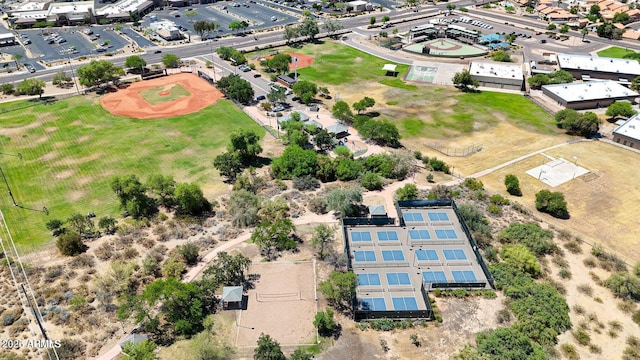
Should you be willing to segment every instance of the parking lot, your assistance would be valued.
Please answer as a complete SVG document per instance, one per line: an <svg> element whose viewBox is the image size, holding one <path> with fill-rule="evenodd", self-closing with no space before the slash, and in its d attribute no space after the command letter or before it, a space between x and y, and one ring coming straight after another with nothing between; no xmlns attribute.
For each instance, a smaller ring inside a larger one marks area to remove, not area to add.
<svg viewBox="0 0 640 360"><path fill-rule="evenodd" d="M185 28L185 38L188 34L195 35L193 23L202 20L211 21L220 24L217 35L222 36L233 33L229 28L229 24L234 21L245 20L250 24L248 30L257 30L275 26L280 26L295 23L298 18L256 3L243 2L243 6L233 7L234 2L223 1L212 5L194 5L189 8L185 8L161 10L155 10L145 17L142 22L143 26L148 27L150 23L149 17L154 14L158 20L165 20L173 22L176 26ZM192 17L188 17L184 15L190 9L197 10L197 15ZM276 21L271 20L276 17Z"/></svg>
<svg viewBox="0 0 640 360"><path fill-rule="evenodd" d="M106 26L95 26L90 28L93 34L88 36L81 31L88 27L75 27L50 29L51 33L43 29L27 29L18 31L18 33L28 38L32 43L24 46L32 53L32 62L41 61L49 62L71 57L85 56L89 55L96 54L96 48L106 41L105 45L111 53L125 47L130 44L127 40ZM56 34L65 40L51 43L48 39L54 34ZM4 48L4 52L12 53L13 47Z"/></svg>

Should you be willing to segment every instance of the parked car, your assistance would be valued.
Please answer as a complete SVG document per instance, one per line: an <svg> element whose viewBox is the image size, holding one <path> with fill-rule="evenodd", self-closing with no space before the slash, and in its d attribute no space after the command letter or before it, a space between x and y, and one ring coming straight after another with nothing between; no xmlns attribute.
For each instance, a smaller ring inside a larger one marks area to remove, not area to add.
<svg viewBox="0 0 640 360"><path fill-rule="evenodd" d="M162 53L162 50L156 50L155 49L154 54L157 54Z"/></svg>
<svg viewBox="0 0 640 360"><path fill-rule="evenodd" d="M264 95L259 95L256 97L256 101L258 101L265 100L266 98L266 96Z"/></svg>
<svg viewBox="0 0 640 360"><path fill-rule="evenodd" d="M24 46L25 45L28 45L32 43L30 39L27 39L23 41Z"/></svg>
<svg viewBox="0 0 640 360"><path fill-rule="evenodd" d="M260 73L256 73L252 76L255 78L257 78L261 77L261 74Z"/></svg>
<svg viewBox="0 0 640 360"><path fill-rule="evenodd" d="M37 72L36 71L35 67L31 64L29 64L25 63L24 65L27 70L31 73Z"/></svg>
<svg viewBox="0 0 640 360"><path fill-rule="evenodd" d="M85 29L84 28L83 33L87 35L92 35L93 33L94 32L90 29Z"/></svg>

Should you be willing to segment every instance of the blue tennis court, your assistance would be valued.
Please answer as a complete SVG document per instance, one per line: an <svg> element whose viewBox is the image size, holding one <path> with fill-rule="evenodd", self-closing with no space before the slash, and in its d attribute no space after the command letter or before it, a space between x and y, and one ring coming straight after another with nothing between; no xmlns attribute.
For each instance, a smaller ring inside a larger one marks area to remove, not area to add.
<svg viewBox="0 0 640 360"><path fill-rule="evenodd" d="M452 275L455 281L455 282L462 283L477 282L476 276L475 275L473 271L451 271Z"/></svg>
<svg viewBox="0 0 640 360"><path fill-rule="evenodd" d="M386 261L404 261L404 257L403 252L402 250L383 250L382 252L383 260Z"/></svg>
<svg viewBox="0 0 640 360"><path fill-rule="evenodd" d="M425 220L424 219L421 213L417 213L417 212L414 213L410 212L406 212L408 213L403 213L403 219L407 222L422 222Z"/></svg>
<svg viewBox="0 0 640 360"><path fill-rule="evenodd" d="M355 261L362 262L375 262L376 260L375 252L373 251L354 251L354 257Z"/></svg>
<svg viewBox="0 0 640 360"><path fill-rule="evenodd" d="M444 272L442 271L426 271L424 272L423 273L423 278L426 283L448 283Z"/></svg>
<svg viewBox="0 0 640 360"><path fill-rule="evenodd" d="M416 258L420 261L435 261L439 260L436 250L431 250L421 249L415 251Z"/></svg>
<svg viewBox="0 0 640 360"><path fill-rule="evenodd" d="M381 241L397 241L399 240L398 235L396 231L379 231L377 232L378 240Z"/></svg>
<svg viewBox="0 0 640 360"><path fill-rule="evenodd" d="M436 229L435 231L437 239L456 239L458 238L456 233L455 230L451 229Z"/></svg>
<svg viewBox="0 0 640 360"><path fill-rule="evenodd" d="M385 303L384 298L361 298L360 301L361 304L360 307L363 311L364 310L383 311L387 309Z"/></svg>
<svg viewBox="0 0 640 360"><path fill-rule="evenodd" d="M358 285L361 286L377 286L381 285L381 283L380 278L378 274L359 274L357 275L358 279Z"/></svg>
<svg viewBox="0 0 640 360"><path fill-rule="evenodd" d="M411 283L408 273L400 272L402 273L388 273L386 274L388 285L410 285Z"/></svg>
<svg viewBox="0 0 640 360"><path fill-rule="evenodd" d="M418 306L415 297L393 297L392 300L394 307L395 310L418 310Z"/></svg>
<svg viewBox="0 0 640 360"><path fill-rule="evenodd" d="M447 213L443 212L429 212L428 215L430 221L449 221L449 218Z"/></svg>
<svg viewBox="0 0 640 360"><path fill-rule="evenodd" d="M354 231L352 232L351 233L351 240L352 242L356 242L371 241L372 240L370 232L358 232Z"/></svg>
<svg viewBox="0 0 640 360"><path fill-rule="evenodd" d="M448 260L466 260L467 258L465 253L464 250L460 249L446 249L448 250L443 250L444 255L447 261Z"/></svg>
<svg viewBox="0 0 640 360"><path fill-rule="evenodd" d="M411 240L430 240L431 238L428 230L425 229L421 230L417 230L413 229L415 230L409 230L409 236Z"/></svg>

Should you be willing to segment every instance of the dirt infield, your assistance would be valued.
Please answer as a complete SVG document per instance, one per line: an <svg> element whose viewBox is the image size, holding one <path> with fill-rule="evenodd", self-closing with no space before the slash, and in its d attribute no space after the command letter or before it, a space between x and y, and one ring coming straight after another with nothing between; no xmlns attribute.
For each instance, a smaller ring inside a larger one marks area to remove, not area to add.
<svg viewBox="0 0 640 360"><path fill-rule="evenodd" d="M288 262L253 263L248 274L259 274L260 278L256 281L255 288L247 292L248 299L247 310L237 312L237 334L236 347L255 347L258 338L261 333L269 334L283 346L302 344L315 344L316 334L313 322L316 313L314 261Z"/></svg>
<svg viewBox="0 0 640 360"><path fill-rule="evenodd" d="M298 59L297 63L297 67L298 69L312 65L314 61L314 57L309 55L298 53L290 52L284 53L290 55L292 59L292 61L294 57ZM289 70L294 70L295 65L293 61L289 64ZM264 57L269 59L273 57L273 55L269 55Z"/></svg>
<svg viewBox="0 0 640 360"><path fill-rule="evenodd" d="M106 95L100 101L102 106L111 114L140 119L149 119L164 118L193 113L213 104L219 99L223 97L222 93L205 81L197 76L189 73L181 73L159 78L137 82L132 84L128 87ZM143 99L140 93L142 91L169 85L179 85L188 91L191 95L155 104L150 104Z"/></svg>

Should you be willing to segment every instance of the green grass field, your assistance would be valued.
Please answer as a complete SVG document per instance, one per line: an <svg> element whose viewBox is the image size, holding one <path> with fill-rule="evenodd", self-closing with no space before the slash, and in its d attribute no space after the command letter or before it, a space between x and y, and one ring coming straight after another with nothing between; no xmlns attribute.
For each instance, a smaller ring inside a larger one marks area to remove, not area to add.
<svg viewBox="0 0 640 360"><path fill-rule="evenodd" d="M118 203L108 184L111 176L135 174L144 182L149 174L160 173L173 176L179 182L194 182L200 185L207 196L211 197L226 189L212 163L214 156L225 150L229 132L242 128L253 129L263 136L265 131L231 102L223 100L194 114L165 119L149 120L135 120L112 115L102 108L95 97L75 97L48 105L40 105L15 112L2 113L3 106L16 106L10 104L0 105L0 153L22 153L24 158L2 157L2 166L17 202L24 206L41 209L44 205L50 209L50 216L13 207L7 195L0 196L0 205L18 243L27 251L38 248L50 239L45 227L46 221L53 218L65 219L71 214L77 212L85 214L93 210L98 218L107 215L119 215Z"/></svg>
<svg viewBox="0 0 640 360"><path fill-rule="evenodd" d="M387 76L381 69L387 61L333 41L328 40L321 44L315 45L305 45L299 48L283 47L276 50L280 52L297 52L310 55L315 58L313 66L297 70L301 78L315 82L321 86L330 86L332 91L351 104L363 96L374 96L379 104L388 105L385 109L380 110L377 104L373 109L380 112L380 118L395 122L404 139L419 138L442 139L464 135L475 131L488 129L503 120L510 121L522 127L550 135L558 132L552 116L521 95L483 91L478 93L463 93L453 87L437 87L427 84L419 86L402 81L409 69L408 65L398 65L399 74L395 78ZM264 52L249 53L249 58L257 59L268 54ZM366 93L362 93L362 89L367 89Z"/></svg>
<svg viewBox="0 0 640 360"><path fill-rule="evenodd" d="M337 85L350 83L365 80L379 82L385 80L389 80L382 68L388 61L332 41L325 41L324 43L316 45L306 45L299 48L285 47L277 49L280 52L297 52L314 56L314 62L312 66L298 69L300 77L309 81L330 85ZM398 64L396 71L399 71L398 78L403 78L408 70L408 65ZM264 52L254 52L248 54L248 57L260 57L268 54Z"/></svg>
<svg viewBox="0 0 640 360"><path fill-rule="evenodd" d="M624 58L629 55L637 54L635 51L615 46L613 46L601 51L597 52L597 55L601 57L620 58Z"/></svg>
<svg viewBox="0 0 640 360"><path fill-rule="evenodd" d="M147 103L152 104L157 104L170 101L175 100L182 97L189 96L191 93L179 85L173 85L170 89L168 95L159 95L164 90L164 86L140 91L141 96Z"/></svg>

